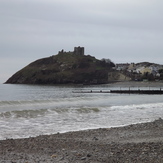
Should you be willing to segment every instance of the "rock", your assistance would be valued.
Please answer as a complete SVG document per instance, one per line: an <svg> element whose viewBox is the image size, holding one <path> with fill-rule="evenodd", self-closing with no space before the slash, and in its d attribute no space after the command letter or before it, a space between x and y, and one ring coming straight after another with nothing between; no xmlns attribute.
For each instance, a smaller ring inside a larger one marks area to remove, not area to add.
<svg viewBox="0 0 163 163"><path fill-rule="evenodd" d="M81 160L86 160L86 157L82 157Z"/></svg>
<svg viewBox="0 0 163 163"><path fill-rule="evenodd" d="M87 157L91 157L91 154L87 154Z"/></svg>
<svg viewBox="0 0 163 163"><path fill-rule="evenodd" d="M94 137L93 140L98 140L98 138L96 137Z"/></svg>

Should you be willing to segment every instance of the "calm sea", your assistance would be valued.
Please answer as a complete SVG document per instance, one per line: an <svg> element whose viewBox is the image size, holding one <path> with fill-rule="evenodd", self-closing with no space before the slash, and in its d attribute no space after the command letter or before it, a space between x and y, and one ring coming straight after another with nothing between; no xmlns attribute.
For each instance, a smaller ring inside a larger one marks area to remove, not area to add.
<svg viewBox="0 0 163 163"><path fill-rule="evenodd" d="M47 134L51 134L61 132L74 131L87 129L106 128L150 121L160 118L163 118L163 95L143 95L98 93L73 93L75 92L88 91L86 90L99 91L101 90L106 91L112 89L127 89L122 85L113 84L90 86L53 86L31 85L22 85L0 84L0 139L13 138L22 138ZM155 88L139 87L139 89L159 89ZM136 86L129 89L138 89Z"/></svg>

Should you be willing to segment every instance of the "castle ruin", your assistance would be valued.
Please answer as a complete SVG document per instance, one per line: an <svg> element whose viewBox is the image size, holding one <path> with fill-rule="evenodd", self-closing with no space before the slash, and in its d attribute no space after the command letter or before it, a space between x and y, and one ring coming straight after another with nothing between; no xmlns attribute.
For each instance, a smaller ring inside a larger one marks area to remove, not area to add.
<svg viewBox="0 0 163 163"><path fill-rule="evenodd" d="M74 54L79 55L84 55L84 47L77 46L79 47L74 47Z"/></svg>
<svg viewBox="0 0 163 163"><path fill-rule="evenodd" d="M79 47L74 47L74 51L70 53L74 53L76 55L84 55L84 47L83 47L77 46ZM58 54L62 54L66 53L63 48L62 50L58 52ZM69 50L69 52L70 52L70 51Z"/></svg>

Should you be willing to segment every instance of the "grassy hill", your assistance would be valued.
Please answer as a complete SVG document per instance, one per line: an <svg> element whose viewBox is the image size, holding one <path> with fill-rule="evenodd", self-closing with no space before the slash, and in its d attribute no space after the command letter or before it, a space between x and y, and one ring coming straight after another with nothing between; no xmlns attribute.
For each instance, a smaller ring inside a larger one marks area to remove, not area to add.
<svg viewBox="0 0 163 163"><path fill-rule="evenodd" d="M35 61L31 63L16 73L6 81L6 83L19 84L65 84L69 83L80 84L96 84L107 83L108 81L108 72L112 71L111 68L115 65L111 62L112 63L107 63L104 61L99 60L89 55L79 55L75 54L72 52L63 52L56 55L47 58L43 58Z"/></svg>

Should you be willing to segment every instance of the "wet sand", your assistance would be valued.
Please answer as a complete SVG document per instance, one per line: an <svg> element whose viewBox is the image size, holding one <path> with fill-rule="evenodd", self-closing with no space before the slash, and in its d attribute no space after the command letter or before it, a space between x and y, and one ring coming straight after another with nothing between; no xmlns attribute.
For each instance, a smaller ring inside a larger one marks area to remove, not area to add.
<svg viewBox="0 0 163 163"><path fill-rule="evenodd" d="M74 132L60 133L52 135L39 136L34 138L16 139L9 139L0 141L0 162L3 163L52 163L120 163L163 163L163 120L160 119L153 122L138 124L131 125L123 127L98 129L80 131Z"/></svg>

